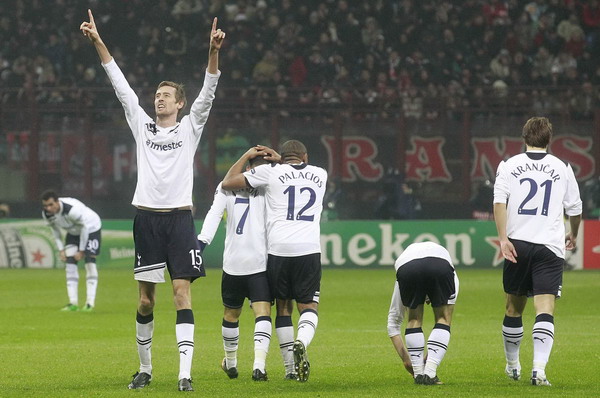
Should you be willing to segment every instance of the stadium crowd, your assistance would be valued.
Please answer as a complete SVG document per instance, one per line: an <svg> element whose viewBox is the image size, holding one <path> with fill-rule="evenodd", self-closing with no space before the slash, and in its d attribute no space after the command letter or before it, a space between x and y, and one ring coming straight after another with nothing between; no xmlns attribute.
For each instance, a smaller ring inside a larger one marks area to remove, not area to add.
<svg viewBox="0 0 600 398"><path fill-rule="evenodd" d="M401 113L407 118L437 119L442 112L468 106L489 109L511 106L525 108L538 114L559 114L578 119L592 119L599 102L600 70L600 2L596 0L465 0L460 2L424 0L167 0L148 2L140 0L117 1L81 0L7 0L0 2L0 89L45 88L36 95L39 102L52 104L73 103L79 100L77 90L61 91L61 87L83 88L107 86L95 54L78 30L79 22L89 6L97 16L100 28L133 87L153 89L162 76L194 88L202 82L202 65L207 49L204 30L197 28L216 15L230 38L220 60L227 71L222 78L222 84L231 100L252 102L257 107L278 106L284 109L322 104L335 106L341 104L374 105L383 116ZM5 89L3 103L11 98Z"/></svg>

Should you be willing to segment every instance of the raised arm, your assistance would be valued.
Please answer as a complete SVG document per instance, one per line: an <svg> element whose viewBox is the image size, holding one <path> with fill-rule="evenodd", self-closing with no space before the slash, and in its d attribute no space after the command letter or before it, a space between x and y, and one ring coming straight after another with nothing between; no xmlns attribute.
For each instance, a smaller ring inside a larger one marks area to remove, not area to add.
<svg viewBox="0 0 600 398"><path fill-rule="evenodd" d="M121 103L124 110L127 121L134 136L137 140L138 130L138 124L141 123L151 122L152 120L139 105L139 100L136 94L127 81L124 75L116 63L99 35L91 10L88 10L90 21L81 23L80 29L95 47L97 51L103 66L110 80L118 99Z"/></svg>
<svg viewBox="0 0 600 398"><path fill-rule="evenodd" d="M89 22L84 21L80 26L80 30L82 31L83 35L87 37L93 44L99 56L102 63L106 64L111 61L112 57L106 46L102 40L98 32L93 15L90 9L88 8Z"/></svg>
<svg viewBox="0 0 600 398"><path fill-rule="evenodd" d="M217 28L217 18L215 17L211 28L209 48L208 64L202 88L198 96L191 105L190 112L190 120L192 124L192 128L199 142L204 126L207 121L214 99L220 72L218 68L219 60L219 52L226 34Z"/></svg>
<svg viewBox="0 0 600 398"><path fill-rule="evenodd" d="M248 187L248 185L245 176L243 175L244 169L245 164L251 159L257 156L264 155L267 153L259 150L255 147L252 147L246 152L232 165L227 173L224 178L222 184L223 189L227 190L231 190L242 189Z"/></svg>
<svg viewBox="0 0 600 398"><path fill-rule="evenodd" d="M217 22L218 20L216 16L213 20L210 37L210 44L207 71L212 74L218 74L218 69L219 57L218 57L221 46L225 37L225 33L221 29L217 29Z"/></svg>

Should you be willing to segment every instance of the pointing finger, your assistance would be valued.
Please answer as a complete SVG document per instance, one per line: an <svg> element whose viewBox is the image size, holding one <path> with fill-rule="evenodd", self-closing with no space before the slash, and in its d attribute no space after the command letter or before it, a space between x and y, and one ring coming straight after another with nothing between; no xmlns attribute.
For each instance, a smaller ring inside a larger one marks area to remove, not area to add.
<svg viewBox="0 0 600 398"><path fill-rule="evenodd" d="M94 19L91 9L88 9L88 13L90 20L91 23L95 23L94 20Z"/></svg>
<svg viewBox="0 0 600 398"><path fill-rule="evenodd" d="M217 17L214 17L212 26L212 30L213 32L216 31L217 27L216 29L217 25Z"/></svg>

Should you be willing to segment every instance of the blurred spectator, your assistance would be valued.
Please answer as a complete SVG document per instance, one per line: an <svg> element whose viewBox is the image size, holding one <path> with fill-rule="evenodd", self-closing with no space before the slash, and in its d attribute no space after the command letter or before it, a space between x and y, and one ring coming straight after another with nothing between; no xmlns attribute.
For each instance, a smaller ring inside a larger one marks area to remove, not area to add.
<svg viewBox="0 0 600 398"><path fill-rule="evenodd" d="M588 180L584 185L582 191L582 199L584 207L584 214L585 218L590 219L600 219L600 177L596 177Z"/></svg>
<svg viewBox="0 0 600 398"><path fill-rule="evenodd" d="M600 105L598 91L594 89L590 82L585 82L575 96L571 101L571 108L576 119L586 119L590 120L593 119L595 111Z"/></svg>
<svg viewBox="0 0 600 398"><path fill-rule="evenodd" d="M472 218L479 220L494 220L493 209L493 184L490 180L486 180L483 182L478 184L473 197L470 201Z"/></svg>
<svg viewBox="0 0 600 398"><path fill-rule="evenodd" d="M0 218L6 218L10 217L10 208L8 204L4 203L0 203Z"/></svg>
<svg viewBox="0 0 600 398"><path fill-rule="evenodd" d="M414 219L418 217L422 208L419 200L415 195L413 188L406 183L402 174L396 169L389 169L382 181L382 193L377 202L374 214L375 218L384 220L391 219Z"/></svg>

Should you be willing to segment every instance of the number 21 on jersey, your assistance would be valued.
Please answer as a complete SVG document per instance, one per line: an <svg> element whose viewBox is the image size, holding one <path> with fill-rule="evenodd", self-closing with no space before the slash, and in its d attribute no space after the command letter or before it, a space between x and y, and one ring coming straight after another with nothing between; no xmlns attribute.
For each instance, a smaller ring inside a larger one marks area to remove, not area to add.
<svg viewBox="0 0 600 398"><path fill-rule="evenodd" d="M525 198L521 203L518 208L518 215L536 215L539 208L525 208L526 204L535 196L538 190L537 182L530 178L524 178L519 181L521 185L525 182L529 184L529 192ZM548 209L549 205L552 186L552 180L546 180L538 186L540 187L544 188L544 194L541 215L546 217L548 214Z"/></svg>

